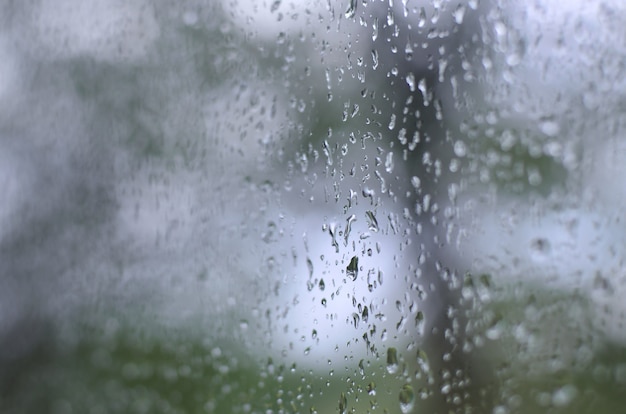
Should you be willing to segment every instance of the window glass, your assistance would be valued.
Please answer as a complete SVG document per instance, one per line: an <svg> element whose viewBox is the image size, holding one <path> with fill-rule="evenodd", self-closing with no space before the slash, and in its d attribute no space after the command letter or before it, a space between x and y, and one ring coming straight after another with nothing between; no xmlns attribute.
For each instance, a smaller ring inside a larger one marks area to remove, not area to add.
<svg viewBox="0 0 626 414"><path fill-rule="evenodd" d="M8 1L0 6L0 409L4 413L441 413L622 412L626 379L624 280L623 160L626 156L625 115L626 7L619 0L554 2L384 0L237 0L203 1L40 0L29 2Z"/></svg>

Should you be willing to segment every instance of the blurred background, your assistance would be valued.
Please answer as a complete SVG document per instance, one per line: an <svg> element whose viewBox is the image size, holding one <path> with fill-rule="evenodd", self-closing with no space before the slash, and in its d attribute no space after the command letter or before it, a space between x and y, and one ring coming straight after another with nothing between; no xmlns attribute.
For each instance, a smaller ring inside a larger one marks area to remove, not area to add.
<svg viewBox="0 0 626 414"><path fill-rule="evenodd" d="M0 8L0 380L1 413L536 413L622 413L626 380L625 275L623 160L626 156L625 7L619 0L518 3L495 0L200 1L40 0L3 2Z"/></svg>

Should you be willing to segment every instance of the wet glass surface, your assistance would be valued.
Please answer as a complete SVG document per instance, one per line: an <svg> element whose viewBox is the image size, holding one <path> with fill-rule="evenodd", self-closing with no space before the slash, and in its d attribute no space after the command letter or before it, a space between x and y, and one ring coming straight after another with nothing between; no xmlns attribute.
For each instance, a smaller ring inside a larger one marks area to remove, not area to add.
<svg viewBox="0 0 626 414"><path fill-rule="evenodd" d="M199 1L40 0L31 2L7 1L0 8L0 411L4 413L536 413L620 413L625 403L621 390L626 382L623 207L626 199L621 170L626 152L625 82L622 74L626 57L626 7L618 1L513 3L501 1Z"/></svg>

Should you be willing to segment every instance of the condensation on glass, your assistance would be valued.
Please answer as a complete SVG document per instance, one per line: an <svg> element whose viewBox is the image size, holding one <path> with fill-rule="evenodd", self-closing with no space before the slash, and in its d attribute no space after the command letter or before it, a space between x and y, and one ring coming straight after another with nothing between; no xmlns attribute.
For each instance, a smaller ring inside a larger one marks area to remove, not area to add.
<svg viewBox="0 0 626 414"><path fill-rule="evenodd" d="M624 192L625 118L626 8L619 0L552 2L385 0L306 1L270 0L201 1L41 0L33 2L5 2L0 9L0 411L4 413L524 413L622 412L626 382L624 280Z"/></svg>

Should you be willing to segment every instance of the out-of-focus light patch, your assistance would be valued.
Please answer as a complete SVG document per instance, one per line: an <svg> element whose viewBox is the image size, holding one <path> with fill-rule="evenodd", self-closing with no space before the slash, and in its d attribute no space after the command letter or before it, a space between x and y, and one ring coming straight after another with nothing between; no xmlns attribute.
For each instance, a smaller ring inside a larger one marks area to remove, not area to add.
<svg viewBox="0 0 626 414"><path fill-rule="evenodd" d="M301 154L299 171L287 180L291 189L283 197L279 207L285 224L280 244L273 244L267 255L277 263L281 278L276 295L270 295L262 306L271 311L272 349L302 366L321 371L358 363L360 359L377 361L387 347L404 347L427 340L427 334L437 319L437 292L429 295L432 278L418 262L420 245L431 246L432 236L428 230L416 235L415 225L402 218L404 205L389 194L399 190L393 184L383 185L378 179L368 176L361 170L352 171L355 165L374 167L380 148L367 140L364 149L361 142L351 143L348 137L350 129L333 131L336 147L319 142L314 145L320 156ZM402 176L404 164L397 164L393 172ZM332 185L321 177L336 177ZM351 275L352 262L359 271ZM384 171L381 177L389 179Z"/></svg>
<svg viewBox="0 0 626 414"><path fill-rule="evenodd" d="M550 196L551 201L533 198L524 203L500 193L496 204L477 203L475 220L466 226L467 238L460 247L460 267L491 275L496 283L512 286L538 287L560 294L579 294L591 303L597 328L610 339L625 343L626 310L618 298L626 285L623 269L626 256L623 222L620 218L626 196L618 178L624 175L621 159L624 124L621 108L626 90L622 67L626 48L626 31L623 24L626 4L618 0L599 3L579 1L562 2L504 3L502 8L487 15L490 28L486 33L492 37L490 46L495 65L484 71L486 79L478 96L484 95L473 108L480 113L486 109L498 111L497 127L514 131L531 131L531 141L569 170L568 195L554 204L557 194Z"/></svg>
<svg viewBox="0 0 626 414"><path fill-rule="evenodd" d="M574 107L586 108L601 113L612 113L626 92L626 82L623 75L623 57L626 52L626 31L623 24L626 13L626 3L618 0L603 2L588 2L577 0L564 2L505 3L501 18L490 18L494 40L492 47L499 62L498 69L486 85L491 105L497 106L500 112L513 119L539 121L547 116L568 117L575 121L588 118L587 114L579 117Z"/></svg>
<svg viewBox="0 0 626 414"><path fill-rule="evenodd" d="M336 231L337 252L330 233L321 229L322 217L313 214L299 215L290 230L292 249L297 265L288 267L278 297L269 297L264 305L273 311L272 331L273 347L285 357L299 361L297 365L323 371L337 369L347 364L354 366L361 359L376 361L388 347L405 346L411 340L421 341L432 322L432 310L417 302L416 308L430 319L415 327L416 314L408 311L408 303L404 307L404 312L396 308L396 300L402 301L408 286L403 278L406 262L397 251L403 240L399 235L383 234L369 230L365 213L367 207L354 210L356 219L351 225L347 246L344 242L346 224L345 220L328 222ZM356 275L352 275L349 269L355 257L358 262Z"/></svg>
<svg viewBox="0 0 626 414"><path fill-rule="evenodd" d="M598 324L597 328L609 338L625 341L622 325L626 324L626 306L617 299L626 284L626 275L623 270L626 259L624 228L619 216L603 210L590 210L582 207L566 209L536 208L529 215L528 208L503 203L495 212L487 205L476 209L477 214L468 233L469 237L461 246L463 254L459 267L491 275L496 285L500 287L515 286L540 287L548 291L566 294L578 294L591 301L596 321L604 320L605 324ZM621 320L614 315L622 315Z"/></svg>
<svg viewBox="0 0 626 414"><path fill-rule="evenodd" d="M42 0L32 14L33 34L31 48L41 48L43 53L53 58L69 58L84 55L90 56L98 60L113 62L133 62L143 58L161 32L151 4L144 0L129 2L118 0L95 0L86 2L78 0Z"/></svg>

